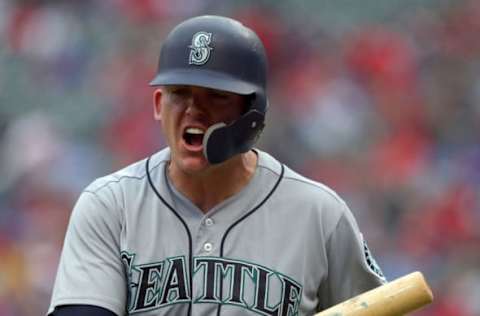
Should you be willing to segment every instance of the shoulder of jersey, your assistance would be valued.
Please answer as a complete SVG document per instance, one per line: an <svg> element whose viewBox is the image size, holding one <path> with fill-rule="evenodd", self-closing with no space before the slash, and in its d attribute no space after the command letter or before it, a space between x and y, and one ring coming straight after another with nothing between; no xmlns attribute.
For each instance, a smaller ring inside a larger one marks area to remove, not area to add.
<svg viewBox="0 0 480 316"><path fill-rule="evenodd" d="M323 184L301 175L289 168L285 166L283 178L280 183L274 198L277 203L278 207L276 211L281 210L298 218L302 218L311 223L318 223L318 225L324 227L323 231L325 236L329 236L337 226L341 218L345 216L350 217L350 211L346 203L338 195L334 190ZM280 169L280 163L266 153L260 153L261 157L259 166L268 169L275 173L275 164Z"/></svg>
<svg viewBox="0 0 480 316"><path fill-rule="evenodd" d="M287 166L284 166L284 175L282 181L285 185L291 186L297 196L304 194L306 197L310 195L317 198L320 196L324 196L327 199L331 199L336 202L343 204L345 204L344 200L332 189L326 185L308 178L294 171ZM262 156L261 163L260 167L268 168L277 173L274 169L281 169L279 168L271 167L280 163L274 158L267 153L260 151L259 152Z"/></svg>
<svg viewBox="0 0 480 316"><path fill-rule="evenodd" d="M85 190L92 191L98 191L112 184L116 184L120 185L128 179L140 182L147 181L146 167L146 163L148 158L145 158L129 165L123 168L108 175L98 178L88 185ZM164 162L168 161L169 153L168 149L164 149L150 157L150 170L155 168Z"/></svg>

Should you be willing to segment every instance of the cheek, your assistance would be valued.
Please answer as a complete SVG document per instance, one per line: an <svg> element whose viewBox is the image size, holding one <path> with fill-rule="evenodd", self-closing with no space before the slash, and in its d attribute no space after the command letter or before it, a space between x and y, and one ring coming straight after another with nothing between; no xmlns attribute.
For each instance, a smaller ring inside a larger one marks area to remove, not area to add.
<svg viewBox="0 0 480 316"><path fill-rule="evenodd" d="M221 115L222 115L224 121L232 122L238 119L243 113L243 108L239 106L230 106L223 110Z"/></svg>
<svg viewBox="0 0 480 316"><path fill-rule="evenodd" d="M162 115L161 124L164 132L170 135L174 135L175 131L177 125L178 127L181 114L178 108L167 106L162 109Z"/></svg>

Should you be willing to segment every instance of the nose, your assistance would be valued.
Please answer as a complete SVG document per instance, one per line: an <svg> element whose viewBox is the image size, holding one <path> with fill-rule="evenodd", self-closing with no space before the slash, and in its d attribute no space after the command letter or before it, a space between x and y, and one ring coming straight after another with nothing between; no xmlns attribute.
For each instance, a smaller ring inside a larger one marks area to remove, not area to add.
<svg viewBox="0 0 480 316"><path fill-rule="evenodd" d="M187 106L186 113L192 115L200 115L207 116L208 114L208 103L205 97L198 93L193 92L190 101Z"/></svg>

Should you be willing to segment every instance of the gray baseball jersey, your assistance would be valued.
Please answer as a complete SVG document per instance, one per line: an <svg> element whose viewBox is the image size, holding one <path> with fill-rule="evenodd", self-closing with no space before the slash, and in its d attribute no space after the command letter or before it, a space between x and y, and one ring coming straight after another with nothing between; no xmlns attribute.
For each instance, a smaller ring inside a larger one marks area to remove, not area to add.
<svg viewBox="0 0 480 316"><path fill-rule="evenodd" d="M258 150L258 165L254 176L241 192L217 205L206 214L201 211L171 185L166 172L170 154L167 149L111 175L96 180L83 191L72 213L65 239L49 312L59 305L84 304L100 306L121 315L135 314L141 315L308 315L384 283L384 277L370 254L354 219L346 204L329 188L299 175L283 165L266 153Z"/></svg>

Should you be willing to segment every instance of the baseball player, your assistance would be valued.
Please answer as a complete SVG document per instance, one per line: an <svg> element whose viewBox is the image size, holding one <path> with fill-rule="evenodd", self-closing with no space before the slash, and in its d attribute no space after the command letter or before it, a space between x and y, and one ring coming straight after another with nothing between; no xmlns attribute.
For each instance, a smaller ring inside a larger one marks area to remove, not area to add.
<svg viewBox="0 0 480 316"><path fill-rule="evenodd" d="M369 251L352 214L343 200L327 187L297 174L267 153L253 147L263 128L268 103L266 92L266 56L262 43L253 31L233 19L216 16L201 16L186 20L172 30L162 45L158 73L151 83L156 89L153 94L154 117L159 123L167 141L168 147L113 174L97 179L82 192L71 215L48 313L56 316L75 315L111 316L116 315L308 315L382 284L385 280Z"/></svg>

